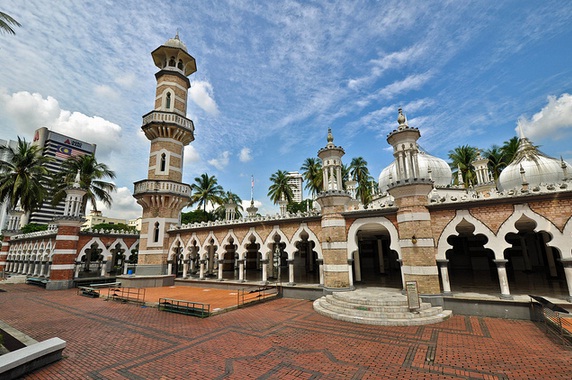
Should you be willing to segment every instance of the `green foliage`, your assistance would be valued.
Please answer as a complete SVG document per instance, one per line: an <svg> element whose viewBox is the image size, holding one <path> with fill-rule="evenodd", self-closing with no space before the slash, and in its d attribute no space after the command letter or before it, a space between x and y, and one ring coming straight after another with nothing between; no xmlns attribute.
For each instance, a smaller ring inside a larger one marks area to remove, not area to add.
<svg viewBox="0 0 572 380"><path fill-rule="evenodd" d="M45 231L48 229L48 225L32 223L25 225L21 230L22 233L28 233L41 231Z"/></svg>
<svg viewBox="0 0 572 380"><path fill-rule="evenodd" d="M273 203L276 204L280 201L283 200L287 201L288 203L292 201L294 195L291 187L288 183L288 172L282 170L278 170L278 171L270 176L271 185L267 194L270 198Z"/></svg>
<svg viewBox="0 0 572 380"><path fill-rule="evenodd" d="M194 179L195 183L191 185L192 192L190 206L197 205L197 209L202 208L204 213L206 213L206 208L209 203L214 206L223 202L222 198L224 194L224 190L218 183L218 181L215 176L210 176L204 172L201 176Z"/></svg>
<svg viewBox="0 0 572 380"><path fill-rule="evenodd" d="M5 33L11 34L15 35L15 31L12 28L12 26L19 27L22 25L13 18L7 14L2 12L0 12L0 32Z"/></svg>
<svg viewBox="0 0 572 380"><path fill-rule="evenodd" d="M316 158L311 157L306 159L300 169L302 171L302 175L305 181L305 188L309 191L312 196L314 196L321 192L323 187L323 173L321 164L321 160Z"/></svg>
<svg viewBox="0 0 572 380"><path fill-rule="evenodd" d="M308 210L312 210L313 208L313 202L311 199L307 199L300 202L290 202L287 206L287 211L290 213L295 214L299 212L305 212Z"/></svg>
<svg viewBox="0 0 572 380"><path fill-rule="evenodd" d="M130 226L126 224L122 223L111 224L109 223L100 223L93 226L92 227L93 230L101 230L99 229L107 230L126 231L133 232L137 232L136 228L134 226Z"/></svg>
<svg viewBox="0 0 572 380"><path fill-rule="evenodd" d="M215 215L211 213L205 211L201 209L191 211L187 212L181 212L181 224L188 224L204 222L213 221L215 220Z"/></svg>
<svg viewBox="0 0 572 380"><path fill-rule="evenodd" d="M472 162L477 158L477 148L467 145L457 147L453 150L449 151L448 155L450 160L449 164L452 170L454 170L453 175L453 182L458 185L460 185L458 178L458 173L460 169L463 179L463 185L467 188L476 182L476 176Z"/></svg>
<svg viewBox="0 0 572 380"><path fill-rule="evenodd" d="M18 137L18 142L16 147L4 146L0 146L0 153L6 154L6 160L0 160L0 199L9 201L9 208L14 208L19 202L20 206L26 213L34 210L41 206L47 194L47 189L44 184L48 181L49 174L46 166L52 159L42 156L41 149L37 146L33 145Z"/></svg>

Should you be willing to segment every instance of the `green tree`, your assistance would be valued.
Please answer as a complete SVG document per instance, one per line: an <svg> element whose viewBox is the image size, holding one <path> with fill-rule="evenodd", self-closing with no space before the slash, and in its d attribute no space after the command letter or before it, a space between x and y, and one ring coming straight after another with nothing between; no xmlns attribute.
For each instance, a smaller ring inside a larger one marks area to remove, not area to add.
<svg viewBox="0 0 572 380"><path fill-rule="evenodd" d="M299 212L305 212L308 210L312 210L313 208L313 202L311 199L307 199L300 202L290 202L287 206L287 211L290 213L295 214Z"/></svg>
<svg viewBox="0 0 572 380"><path fill-rule="evenodd" d="M65 199L66 194L65 189L73 184L79 170L80 176L80 187L87 191L82 207L84 211L88 200L90 201L93 210L97 211L96 200L102 201L107 207L111 207L112 201L110 193L116 190L115 184L111 182L105 181L106 178L115 179L115 173L106 164L97 162L95 155L82 155L80 156L73 156L64 161L61 166L61 171L55 174L52 182L52 186L54 194L52 198L52 204L56 205Z"/></svg>
<svg viewBox="0 0 572 380"><path fill-rule="evenodd" d="M268 195L275 205L281 200L286 200L289 204L293 198L293 192L290 184L288 184L288 172L279 170L277 172L271 175L270 180L272 184L269 188Z"/></svg>
<svg viewBox="0 0 572 380"><path fill-rule="evenodd" d="M124 231L135 232L137 231L135 227L134 226L130 226L124 223L101 223L94 225L90 228L93 230L109 230Z"/></svg>
<svg viewBox="0 0 572 380"><path fill-rule="evenodd" d="M198 210L194 210L187 212L181 212L181 224L188 224L206 222L215 220L215 215L204 211L200 209L196 209Z"/></svg>
<svg viewBox="0 0 572 380"><path fill-rule="evenodd" d="M349 172L352 179L357 182L356 192L356 196L365 207L370 203L373 195L371 183L373 179L371 175L367 166L367 161L362 157L353 158L349 166Z"/></svg>
<svg viewBox="0 0 572 380"><path fill-rule="evenodd" d="M306 183L305 187L313 197L323 190L323 175L321 162L318 158L306 158L306 159L300 169L302 172L303 177Z"/></svg>
<svg viewBox="0 0 572 380"><path fill-rule="evenodd" d="M226 216L226 209L225 205L231 201L235 204L235 218L241 218L243 209L242 203L242 199L236 194L230 191L226 191L222 196L220 205L215 211L216 218L220 220L224 220Z"/></svg>
<svg viewBox="0 0 572 380"><path fill-rule="evenodd" d="M490 149L484 151L484 157L488 159L488 167L493 176L494 180L497 180L502 170L506 167L507 163L505 162L504 155L501 148L497 145L493 145Z"/></svg>
<svg viewBox="0 0 572 380"><path fill-rule="evenodd" d="M196 204L198 208L202 208L204 213L206 213L207 204L214 206L223 202L222 198L224 194L223 188L218 183L218 181L215 176L210 176L204 172L201 176L194 179L195 183L191 185L192 192L190 205L192 206Z"/></svg>
<svg viewBox="0 0 572 380"><path fill-rule="evenodd" d="M509 140L505 141L500 149L502 153L505 166L511 163L513 160L517 152L519 144L519 140L520 140L518 137L514 136Z"/></svg>
<svg viewBox="0 0 572 380"><path fill-rule="evenodd" d="M457 147L453 150L449 151L448 155L450 160L449 164L453 172L453 180L455 184L458 184L458 172L460 168L463 178L464 187L468 187L475 182L476 177L472 163L476 159L477 153L477 148L467 145Z"/></svg>
<svg viewBox="0 0 572 380"><path fill-rule="evenodd" d="M45 185L49 178L49 173L46 166L52 159L41 155L41 149L37 146L33 145L18 137L18 142L16 147L4 146L0 147L0 153L4 153L6 160L0 160L0 200L9 202L10 208L14 208L19 202L22 209L27 213L32 211L41 206L48 192Z"/></svg>
<svg viewBox="0 0 572 380"><path fill-rule="evenodd" d="M15 33L14 29L11 28L14 27L19 27L22 25L19 23L13 18L7 14L2 12L0 12L0 32L14 35Z"/></svg>
<svg viewBox="0 0 572 380"><path fill-rule="evenodd" d="M34 223L29 223L22 227L21 232L25 234L28 233L41 231L45 231L48 229L48 225L47 224L45 225Z"/></svg>

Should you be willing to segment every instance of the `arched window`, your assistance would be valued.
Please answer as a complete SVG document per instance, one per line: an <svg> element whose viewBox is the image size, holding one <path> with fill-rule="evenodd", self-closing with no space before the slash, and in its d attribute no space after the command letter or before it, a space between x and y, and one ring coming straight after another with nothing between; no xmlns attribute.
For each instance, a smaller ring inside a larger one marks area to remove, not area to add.
<svg viewBox="0 0 572 380"><path fill-rule="evenodd" d="M170 109L171 107L171 94L169 91L166 95L166 109Z"/></svg>
<svg viewBox="0 0 572 380"><path fill-rule="evenodd" d="M177 69L183 70L183 64L182 60L179 60L178 63L177 67L179 68Z"/></svg>
<svg viewBox="0 0 572 380"><path fill-rule="evenodd" d="M172 56L169 61L169 66L175 67L176 65L175 57L173 56Z"/></svg>
<svg viewBox="0 0 572 380"><path fill-rule="evenodd" d="M154 229L153 240L155 243L159 241L159 226L160 226L159 222L156 222L154 226Z"/></svg>
<svg viewBox="0 0 572 380"><path fill-rule="evenodd" d="M162 171L164 172L166 168L166 154L164 153L161 154L160 167L160 171Z"/></svg>

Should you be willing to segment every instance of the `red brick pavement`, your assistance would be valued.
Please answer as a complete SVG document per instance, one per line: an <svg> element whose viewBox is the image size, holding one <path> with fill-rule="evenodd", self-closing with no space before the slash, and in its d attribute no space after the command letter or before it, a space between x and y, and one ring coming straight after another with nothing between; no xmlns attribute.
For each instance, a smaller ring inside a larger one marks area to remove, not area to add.
<svg viewBox="0 0 572 380"><path fill-rule="evenodd" d="M417 327L388 327L357 325L329 319L314 312L310 300L280 299L204 319L163 312L156 309L77 296L75 290L49 291L28 285L5 285L6 292L0 292L0 319L37 340L43 340L56 336L68 341L63 360L28 375L28 379L445 379L572 379L572 352L548 338L541 328L531 322L473 317L455 316L441 324Z"/></svg>

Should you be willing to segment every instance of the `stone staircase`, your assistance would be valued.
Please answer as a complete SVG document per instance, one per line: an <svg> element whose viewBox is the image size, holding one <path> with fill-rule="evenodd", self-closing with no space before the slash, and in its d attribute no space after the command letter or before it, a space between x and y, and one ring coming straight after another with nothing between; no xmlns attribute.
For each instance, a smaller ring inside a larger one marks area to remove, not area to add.
<svg viewBox="0 0 572 380"><path fill-rule="evenodd" d="M452 312L441 307L434 307L427 303L421 303L421 308L415 311L409 311L407 299L399 290L379 288L366 288L345 292L337 292L320 298L314 301L314 310L320 314L331 318L355 323L388 326L407 326L432 324L441 322L449 318Z"/></svg>
<svg viewBox="0 0 572 380"><path fill-rule="evenodd" d="M8 274L4 279L0 279L0 283L3 284L15 284L26 283L27 276L26 275L18 274Z"/></svg>

